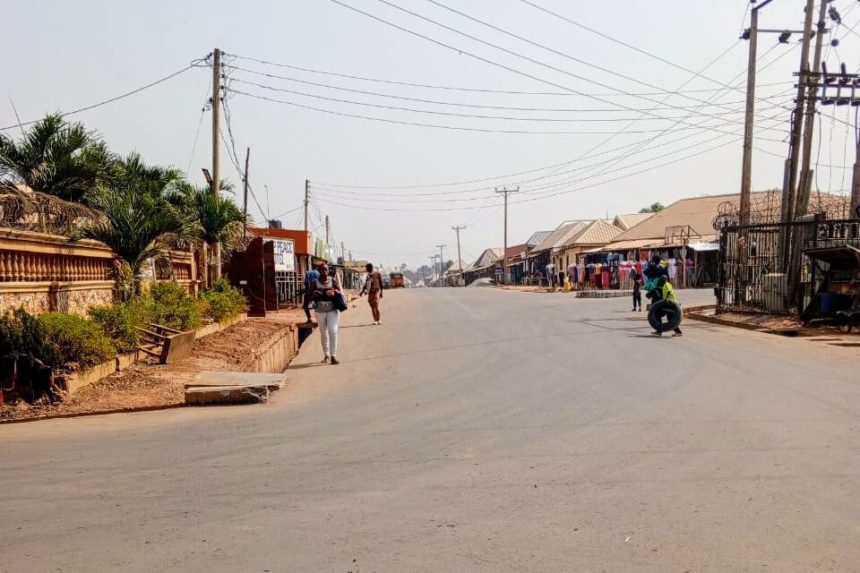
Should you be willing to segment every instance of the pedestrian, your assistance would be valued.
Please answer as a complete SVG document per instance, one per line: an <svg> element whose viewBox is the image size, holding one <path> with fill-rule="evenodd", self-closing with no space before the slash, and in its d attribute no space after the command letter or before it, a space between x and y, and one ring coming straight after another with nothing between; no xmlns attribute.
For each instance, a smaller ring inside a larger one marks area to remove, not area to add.
<svg viewBox="0 0 860 573"><path fill-rule="evenodd" d="M378 271L374 271L373 265L369 262L366 266L367 274L364 285L359 295L362 296L367 292L369 305L372 311L373 325L381 325L381 315L379 307L383 293L383 279L381 275Z"/></svg>
<svg viewBox="0 0 860 573"><path fill-rule="evenodd" d="M637 311L641 312L642 308L642 295L641 295L642 277L637 272L632 273L633 289L633 312Z"/></svg>
<svg viewBox="0 0 860 573"><path fill-rule="evenodd" d="M675 293L672 285L667 276L661 276L658 280L658 287L654 290L659 293L659 298L656 300L665 300L673 302L680 308L680 303ZM683 333L679 326L678 326L673 329L673 336L682 336ZM652 333L658 336L662 336L662 332L656 330Z"/></svg>
<svg viewBox="0 0 860 573"><path fill-rule="evenodd" d="M643 272L644 276L644 287L646 292L646 296L651 302L646 306L646 310L649 310L651 305L660 298L657 292L659 278L668 274L661 262L661 257L658 255L654 255L647 267Z"/></svg>
<svg viewBox="0 0 860 573"><path fill-rule="evenodd" d="M339 364L337 358L339 317L340 313L334 304L333 300L336 295L344 296L341 287L337 280L329 274L329 268L325 263L319 266L319 276L313 283L311 293L312 298L315 302L315 309L317 321L319 326L322 349L324 356L323 363Z"/></svg>
<svg viewBox="0 0 860 573"><path fill-rule="evenodd" d="M304 279L303 310L306 316L306 323L311 323L310 307L312 302L311 295L312 287L317 279L319 279L320 273L315 269L313 268L307 272Z"/></svg>

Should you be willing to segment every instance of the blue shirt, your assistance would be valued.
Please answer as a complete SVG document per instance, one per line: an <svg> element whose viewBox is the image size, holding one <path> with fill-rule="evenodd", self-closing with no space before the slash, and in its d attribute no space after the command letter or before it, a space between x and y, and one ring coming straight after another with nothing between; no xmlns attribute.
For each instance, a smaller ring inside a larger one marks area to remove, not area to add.
<svg viewBox="0 0 860 573"><path fill-rule="evenodd" d="M308 288L317 280L320 278L320 273L315 270L310 270L306 275L304 281L305 287Z"/></svg>

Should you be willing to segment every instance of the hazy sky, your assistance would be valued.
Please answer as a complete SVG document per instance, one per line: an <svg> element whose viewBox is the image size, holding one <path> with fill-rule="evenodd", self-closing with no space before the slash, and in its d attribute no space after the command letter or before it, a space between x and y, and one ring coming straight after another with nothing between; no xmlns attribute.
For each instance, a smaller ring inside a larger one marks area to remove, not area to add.
<svg viewBox="0 0 860 573"><path fill-rule="evenodd" d="M55 110L70 110L112 97L179 70L217 47L230 54L326 72L432 86L529 93L501 93L411 86L346 78L228 57L229 103L238 154L251 146L251 180L262 208L283 219L286 226L299 229L304 180L313 182L312 227L322 233L322 216L330 215L334 238L357 256L388 264L424 264L440 242L455 247L454 225L462 225L463 259L474 260L484 248L502 246L502 213L491 187L521 184L521 193L511 196L509 244L522 243L533 231L553 229L564 219L603 217L687 196L738 192L747 43L738 39L746 17L747 0L600 0L530 0L539 5L663 59L665 63L513 0L337 0L462 51L456 51L381 23L329 0L262 2L191 1L151 2L0 0L6 24L1 42L7 55L0 92L0 127L15 124L10 98L25 122ZM200 114L211 83L211 69L201 66L135 96L73 116L101 134L116 152L140 151L147 160L190 169L190 177L199 180L210 161L210 113ZM760 39L758 126L753 187L779 187L789 113L778 106L791 106L798 44L777 45L775 35ZM853 110L829 107L822 112L818 180L821 189L848 189L852 159L847 125L831 119L854 122ZM857 0L835 0L845 20L834 31L841 45L827 51L827 62L835 69L843 57L852 72L860 65ZM761 13L762 28L798 28L803 21L802 0L777 0ZM448 6L525 39L518 39L442 8ZM224 176L240 183L224 148ZM441 185L527 171L531 173L459 185ZM452 31L398 10L395 5L440 22ZM387 120L382 122L321 112L308 107ZM299 104L303 107L252 98L237 91ZM499 46L509 53L457 34L454 29ZM697 72L722 55L699 79L681 68ZM252 203L251 212L260 221L260 210Z"/></svg>

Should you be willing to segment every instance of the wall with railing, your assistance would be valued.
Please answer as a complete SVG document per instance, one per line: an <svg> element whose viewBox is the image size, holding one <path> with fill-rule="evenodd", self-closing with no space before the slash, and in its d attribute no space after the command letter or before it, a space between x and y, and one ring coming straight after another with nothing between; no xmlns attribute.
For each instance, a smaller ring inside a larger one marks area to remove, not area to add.
<svg viewBox="0 0 860 573"><path fill-rule="evenodd" d="M85 314L93 306L112 303L115 295L113 275L115 256L109 248L99 242L88 240L72 241L65 236L22 230L0 228L0 315L21 308L32 314L55 311ZM186 251L170 251L170 265L160 270L157 265L154 279L159 280L174 280L194 293L197 289L196 261L191 253Z"/></svg>

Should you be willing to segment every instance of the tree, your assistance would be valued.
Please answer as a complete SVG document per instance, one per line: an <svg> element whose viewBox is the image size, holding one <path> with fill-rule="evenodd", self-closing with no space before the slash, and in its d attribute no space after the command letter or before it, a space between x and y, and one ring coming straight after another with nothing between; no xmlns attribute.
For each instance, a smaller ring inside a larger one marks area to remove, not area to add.
<svg viewBox="0 0 860 573"><path fill-rule="evenodd" d="M138 154L134 153L111 163L109 176L83 197L84 202L100 212L100 216L83 223L74 238L87 238L97 240L108 246L129 269L132 278L134 294L139 293L142 267L147 260L164 255L172 239L192 237L192 219L186 216L169 199L182 183L178 170L148 165L143 162Z"/></svg>
<svg viewBox="0 0 860 573"><path fill-rule="evenodd" d="M97 240L107 245L128 268L132 277L134 294L139 294L142 268L147 259L163 256L167 249L166 239L170 236L184 233L185 222L176 209L162 197L153 196L133 187L122 187L102 185L88 195L88 202L102 213L99 218L85 222L78 231L76 237Z"/></svg>
<svg viewBox="0 0 860 573"><path fill-rule="evenodd" d="M194 236L202 241L207 246L203 250L203 262L206 269L206 287L218 279L217 272L217 266L208 264L208 256L207 251L213 248L215 244L227 242L241 231L241 224L244 220L244 215L231 198L223 196L215 196L209 187L200 188L187 183L180 185L173 201L179 204L192 226ZM229 183L225 182L228 191L231 187Z"/></svg>
<svg viewBox="0 0 860 573"><path fill-rule="evenodd" d="M642 208L638 213L656 213L661 211L665 208L660 202L655 202L649 206Z"/></svg>
<svg viewBox="0 0 860 573"><path fill-rule="evenodd" d="M86 194L107 176L113 158L106 145L92 132L87 131L81 123L67 123L60 114L51 114L29 127L18 141L13 141L11 137L0 134L0 180L22 183L34 191L45 193L68 201L81 202Z"/></svg>

